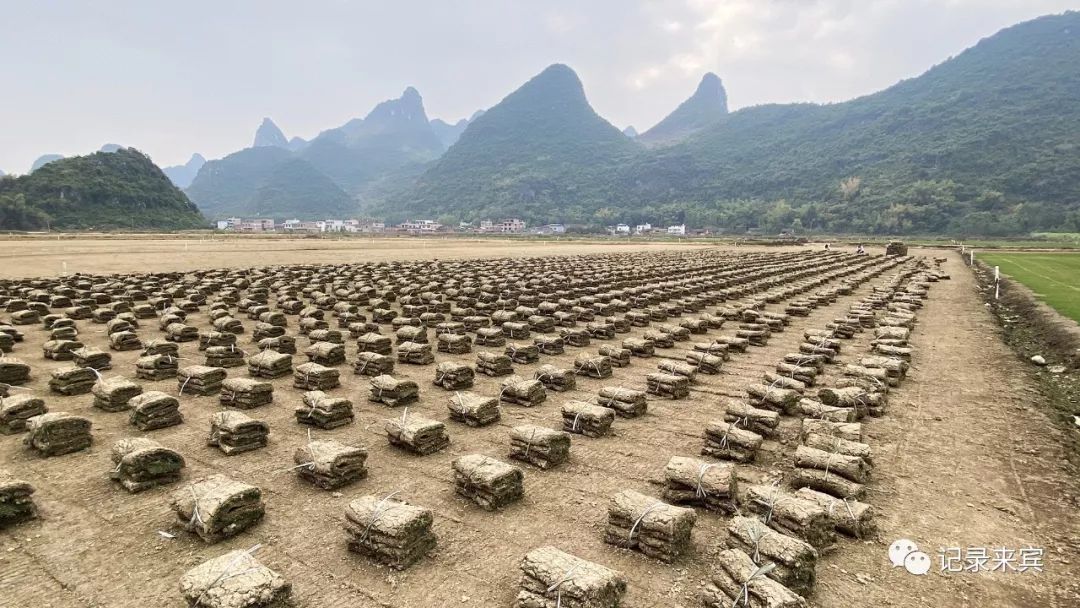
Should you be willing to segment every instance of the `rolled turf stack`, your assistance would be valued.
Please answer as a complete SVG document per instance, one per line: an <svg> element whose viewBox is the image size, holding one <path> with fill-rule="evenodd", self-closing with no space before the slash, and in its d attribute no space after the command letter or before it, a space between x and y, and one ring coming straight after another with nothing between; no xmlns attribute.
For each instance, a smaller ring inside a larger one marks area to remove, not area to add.
<svg viewBox="0 0 1080 608"><path fill-rule="evenodd" d="M299 476L324 490L334 490L366 477L368 472L365 465L368 453L364 448L345 445L334 440L314 440L296 449L293 461L298 465L296 469Z"/></svg>
<svg viewBox="0 0 1080 608"><path fill-rule="evenodd" d="M213 395L219 392L223 382L228 375L224 368L196 365L179 369L177 376L179 393L192 395L203 396Z"/></svg>
<svg viewBox="0 0 1080 608"><path fill-rule="evenodd" d="M228 378L222 384L222 388L219 398L220 403L224 406L240 409L250 409L273 403L273 387L271 383L248 378Z"/></svg>
<svg viewBox="0 0 1080 608"><path fill-rule="evenodd" d="M178 356L179 352L179 345L175 343L163 340L152 340L144 344L143 356L160 355L167 355Z"/></svg>
<svg viewBox="0 0 1080 608"><path fill-rule="evenodd" d="M305 354L311 362L326 366L333 366L342 364L346 362L346 355L345 346L342 344L324 341L325 342L316 342L304 350Z"/></svg>
<svg viewBox="0 0 1080 608"><path fill-rule="evenodd" d="M162 485L178 482L181 477L181 471L185 466L185 461L180 454L148 438L126 438L118 441L112 446L111 457L115 468L110 471L110 478L122 485L129 492L136 493Z"/></svg>
<svg viewBox="0 0 1080 608"><path fill-rule="evenodd" d="M137 334L133 331L122 331L118 332L112 333L108 337L110 349L120 352L138 350L143 350L143 345Z"/></svg>
<svg viewBox="0 0 1080 608"><path fill-rule="evenodd" d="M392 342L390 338L373 332L369 332L357 338L357 343L359 352L369 352L384 355L390 355L392 352Z"/></svg>
<svg viewBox="0 0 1080 608"><path fill-rule="evenodd" d="M562 338L554 336L539 336L534 339L534 344L542 355L559 355L565 353L565 344Z"/></svg>
<svg viewBox="0 0 1080 608"><path fill-rule="evenodd" d="M534 378L542 383L546 389L561 392L572 390L576 387L576 375L572 369L559 368L550 364L546 364L539 367L534 373Z"/></svg>
<svg viewBox="0 0 1080 608"><path fill-rule="evenodd" d="M759 519L742 516L736 516L729 522L727 530L729 535L728 547L742 549L759 567L769 563L775 564L775 568L766 575L800 595L806 595L811 591L816 578L815 571L818 553L811 545L797 538L773 530Z"/></svg>
<svg viewBox="0 0 1080 608"><path fill-rule="evenodd" d="M34 488L27 482L17 479L8 472L0 469L0 529L6 528L36 518L37 511L32 499Z"/></svg>
<svg viewBox="0 0 1080 608"><path fill-rule="evenodd" d="M92 390L94 397L94 406L107 412L119 412L131 409L130 400L143 392L142 386L132 381L124 378L101 379L93 385Z"/></svg>
<svg viewBox="0 0 1080 608"><path fill-rule="evenodd" d="M690 547L690 535L697 517L693 509L670 505L652 497L630 490L624 490L614 496L608 507L608 517L604 540L609 544L624 548L635 549L650 557L670 563Z"/></svg>
<svg viewBox="0 0 1080 608"><path fill-rule="evenodd" d="M498 399L466 391L456 393L448 399L447 405L451 419L475 427L485 426L500 419L501 413Z"/></svg>
<svg viewBox="0 0 1080 608"><path fill-rule="evenodd" d="M737 477L735 467L726 463L712 463L693 458L675 456L670 458L664 470L665 486L663 498L670 503L697 506L728 514L734 513L738 510L737 497Z"/></svg>
<svg viewBox="0 0 1080 608"><path fill-rule="evenodd" d="M303 394L303 403L295 408L294 414L298 423L327 430L340 427L351 423L354 418L352 401L346 398L328 396L324 391L308 391Z"/></svg>
<svg viewBox="0 0 1080 608"><path fill-rule="evenodd" d="M612 366L609 358L602 355L590 355L586 353L582 353L577 356L574 361L574 369L576 374L600 379L604 378L608 378L612 376Z"/></svg>
<svg viewBox="0 0 1080 608"><path fill-rule="evenodd" d="M261 448L267 445L270 428L268 424L262 421L256 420L238 411L223 411L214 413L211 417L210 422L211 427L207 445L217 447L224 453L229 456Z"/></svg>
<svg viewBox="0 0 1080 608"><path fill-rule="evenodd" d="M276 379L291 374L293 370L292 355L272 350L264 350L248 358L248 371L250 376L263 379Z"/></svg>
<svg viewBox="0 0 1080 608"><path fill-rule="evenodd" d="M513 363L510 357L505 354L483 351L477 353L476 371L492 377L496 377L513 374Z"/></svg>
<svg viewBox="0 0 1080 608"><path fill-rule="evenodd" d="M138 379L155 381L175 378L178 372L179 366L179 360L175 355L167 354L154 354L140 357L136 362L136 376Z"/></svg>
<svg viewBox="0 0 1080 608"><path fill-rule="evenodd" d="M180 405L178 400L171 395L158 391L149 391L132 398L128 403L131 407L130 423L140 430L145 431L160 429L177 425L183 423L183 417L179 410Z"/></svg>
<svg viewBox="0 0 1080 608"><path fill-rule="evenodd" d="M737 549L728 549L720 552L715 561L718 567L714 568L710 582L705 585L701 598L706 608L730 608L740 606L758 608L804 608L808 605L801 596L772 579L744 551Z"/></svg>
<svg viewBox="0 0 1080 608"><path fill-rule="evenodd" d="M751 485L746 488L745 506L751 511L763 516L763 520L772 528L782 533L799 538L817 548L828 546L835 541L835 528L824 507L813 501L797 497L792 493L775 486Z"/></svg>
<svg viewBox="0 0 1080 608"><path fill-rule="evenodd" d="M515 608L618 608L626 591L626 582L622 574L606 567L580 558L550 546L535 549L526 554L521 564L522 576L519 591L514 604Z"/></svg>
<svg viewBox="0 0 1080 608"><path fill-rule="evenodd" d="M205 351L205 365L209 367L229 368L240 367L245 364L245 353L233 345L228 346L214 346L208 347Z"/></svg>
<svg viewBox="0 0 1080 608"><path fill-rule="evenodd" d="M704 436L705 441L701 451L702 455L743 463L753 462L763 441L762 436L749 430L738 428L733 424L721 421L711 421L706 426Z"/></svg>
<svg viewBox="0 0 1080 608"><path fill-rule="evenodd" d="M282 608L291 605L291 585L279 574L263 565L251 555L251 550L234 550L207 561L189 570L180 578L179 587L182 594L190 608Z"/></svg>
<svg viewBox="0 0 1080 608"><path fill-rule="evenodd" d="M445 361L439 363L436 367L433 383L438 386L446 390L461 390L473 387L475 376L475 372L468 364Z"/></svg>
<svg viewBox="0 0 1080 608"><path fill-rule="evenodd" d="M237 535L257 523L264 516L265 508L259 488L221 475L214 475L194 482L172 493L171 506L177 517L177 522L186 530L195 534L208 543L213 543Z"/></svg>
<svg viewBox="0 0 1080 608"><path fill-rule="evenodd" d="M794 493L796 497L814 502L825 509L826 513L837 531L856 538L865 538L874 534L875 528L873 507L868 504L851 499L842 499L805 487L799 489Z"/></svg>
<svg viewBox="0 0 1080 608"><path fill-rule="evenodd" d="M524 495L523 482L523 473L521 469L485 455L472 454L455 459L452 464L455 482L455 490L458 494L475 503L485 510L494 511L502 508L520 499Z"/></svg>
<svg viewBox="0 0 1080 608"><path fill-rule="evenodd" d="M689 396L689 378L682 376L659 372L646 374L647 391L648 393L672 399L682 399Z"/></svg>
<svg viewBox="0 0 1080 608"><path fill-rule="evenodd" d="M611 345L602 345L598 350L598 354L608 358L610 363L613 367L617 367L622 368L630 365L632 353L629 349Z"/></svg>
<svg viewBox="0 0 1080 608"><path fill-rule="evenodd" d="M344 525L349 550L397 570L404 570L421 559L436 546L437 540L432 530L433 516L432 511L389 496L383 497L369 495L354 500L346 507Z"/></svg>
<svg viewBox="0 0 1080 608"><path fill-rule="evenodd" d="M536 380L528 380L516 375L511 375L502 382L499 397L501 401L528 407L536 406L546 400L546 390L543 384Z"/></svg>
<svg viewBox="0 0 1080 608"><path fill-rule="evenodd" d="M415 365L430 365L435 362L435 356L431 351L431 344L424 342L403 342L397 345L397 363L407 363Z"/></svg>
<svg viewBox="0 0 1080 608"><path fill-rule="evenodd" d="M390 407L397 407L418 401L419 389L416 382L406 379L396 379L388 375L375 376L370 381L369 401L381 403Z"/></svg>
<svg viewBox="0 0 1080 608"><path fill-rule="evenodd" d="M29 418L26 422L27 433L24 437L24 444L44 457L59 456L89 448L92 442L91 431L91 423L89 419L63 412L51 412Z"/></svg>
<svg viewBox="0 0 1080 608"><path fill-rule="evenodd" d="M480 327L475 330L476 334L475 344L479 346L485 346L494 347L506 345L506 338L504 333L500 327Z"/></svg>
<svg viewBox="0 0 1080 608"><path fill-rule="evenodd" d="M645 414L647 410L646 392L618 387L605 386L600 389L595 400L597 404L614 410L617 415L627 418L634 418Z"/></svg>
<svg viewBox="0 0 1080 608"><path fill-rule="evenodd" d="M200 332L198 339L198 348L201 352L211 347L220 346L232 346L236 344L236 335L232 333L212 330L204 332Z"/></svg>
<svg viewBox="0 0 1080 608"><path fill-rule="evenodd" d="M376 353L368 352L359 352L357 358L353 365L355 375L375 376L392 373L394 369L394 358Z"/></svg>
<svg viewBox="0 0 1080 608"><path fill-rule="evenodd" d="M280 354L293 355L297 353L295 338L291 336L282 335L282 336L263 338L256 343L261 351L272 351Z"/></svg>
<svg viewBox="0 0 1080 608"><path fill-rule="evenodd" d="M328 390L340 386L340 375L337 369L311 362L297 365L293 372L293 387L305 390Z"/></svg>
<svg viewBox="0 0 1080 608"><path fill-rule="evenodd" d="M0 397L0 434L11 435L27 431L27 419L49 412L43 400L29 394L16 394L16 395Z"/></svg>
<svg viewBox="0 0 1080 608"><path fill-rule="evenodd" d="M522 425L511 428L510 437L511 441L510 452L510 457L533 465L543 470L551 469L566 461L569 457L571 437L568 433L534 425Z"/></svg>
<svg viewBox="0 0 1080 608"><path fill-rule="evenodd" d="M111 369L111 354L96 348L83 346L83 348L73 351L73 361L76 366L80 367L91 368L100 371Z"/></svg>
<svg viewBox="0 0 1080 608"><path fill-rule="evenodd" d="M437 351L451 354L465 354L471 352L472 348L472 342L469 336L451 333L443 333L438 336L437 341Z"/></svg>
<svg viewBox="0 0 1080 608"><path fill-rule="evenodd" d="M406 416L385 421L384 427L389 443L394 446L419 455L428 455L440 451L449 445L450 440L446 433L445 425L441 422L417 416Z"/></svg>
<svg viewBox="0 0 1080 608"><path fill-rule="evenodd" d="M84 347L83 343L75 340L65 339L57 339L46 341L43 345L43 355L46 359L60 361L69 361L74 359L73 352Z"/></svg>
<svg viewBox="0 0 1080 608"><path fill-rule="evenodd" d="M66 396L80 395L89 393L98 379L98 375L91 368L79 367L66 367L53 370L50 375L49 385L50 391Z"/></svg>
<svg viewBox="0 0 1080 608"><path fill-rule="evenodd" d="M512 343L505 346L504 352L511 360L514 364L530 364L539 361L540 352L537 346L530 344L522 344Z"/></svg>
<svg viewBox="0 0 1080 608"><path fill-rule="evenodd" d="M715 375L721 373L723 358L719 356L706 353L692 351L686 353L685 358L686 363L694 367L697 372L709 375Z"/></svg>
<svg viewBox="0 0 1080 608"><path fill-rule="evenodd" d="M615 411L609 408L583 401L572 400L562 405L561 410L564 431L596 438L609 434L615 417Z"/></svg>

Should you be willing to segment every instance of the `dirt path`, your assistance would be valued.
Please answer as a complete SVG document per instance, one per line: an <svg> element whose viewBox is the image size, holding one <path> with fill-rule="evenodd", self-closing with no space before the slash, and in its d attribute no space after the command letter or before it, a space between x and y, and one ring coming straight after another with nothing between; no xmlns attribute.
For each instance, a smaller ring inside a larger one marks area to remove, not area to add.
<svg viewBox="0 0 1080 608"><path fill-rule="evenodd" d="M1080 520L1075 517L1080 500L1076 472L1068 470L1059 435L1042 408L1027 369L1000 339L997 326L976 295L974 278L954 255L946 266L953 280L934 285L911 342L917 355L904 386L891 393L889 415L867 423L867 437L875 452L874 490L870 500L878 510L881 532L877 540L842 547L819 565L819 580L814 599L820 606L987 607L1070 607L1080 605ZM951 547L1011 548L1042 547L1046 549L1043 573L938 573L938 549ZM912 539L936 561L934 570L920 578L888 566L887 545L899 538Z"/></svg>

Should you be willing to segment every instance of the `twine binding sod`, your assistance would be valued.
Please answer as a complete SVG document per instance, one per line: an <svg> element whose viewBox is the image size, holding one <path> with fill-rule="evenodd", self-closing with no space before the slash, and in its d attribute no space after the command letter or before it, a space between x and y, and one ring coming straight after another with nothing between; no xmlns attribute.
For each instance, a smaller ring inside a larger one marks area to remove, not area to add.
<svg viewBox="0 0 1080 608"><path fill-rule="evenodd" d="M661 501L656 501L644 510L634 523L628 535L628 543L632 543L634 539L634 535L638 527L646 515L654 509L665 504Z"/></svg>
<svg viewBox="0 0 1080 608"><path fill-rule="evenodd" d="M523 457L527 458L535 437L536 432L536 428L533 428L532 433L531 431L530 437L523 455Z"/></svg>
<svg viewBox="0 0 1080 608"><path fill-rule="evenodd" d="M384 503L395 495L401 492L401 490L397 490L386 496L377 503L373 512L372 518L367 525L360 537L361 541L365 540L372 527L386 511L393 507L392 506L384 508Z"/></svg>
<svg viewBox="0 0 1080 608"><path fill-rule="evenodd" d="M741 604L747 608L750 608L749 591L749 584L755 579L766 575L776 568L776 564L770 563L759 567L743 582L739 592L732 604L730 608L736 608Z"/></svg>
<svg viewBox="0 0 1080 608"><path fill-rule="evenodd" d="M193 604L198 605L199 603L209 590L222 581L233 577L238 576L257 569L258 568L251 568L229 575L229 571L236 566L243 557L250 556L262 547L261 543L256 545L236 556L222 571L203 591Z"/></svg>
<svg viewBox="0 0 1080 608"><path fill-rule="evenodd" d="M561 596L562 594L561 585L569 580L571 575L581 564L576 564L569 569L560 577L561 578L546 589L545 594L551 593L553 591L557 590L556 603L556 608L561 608Z"/></svg>
<svg viewBox="0 0 1080 608"><path fill-rule="evenodd" d="M699 467L699 469L696 480L695 496L699 499L704 499L707 494L702 486L703 481L703 477L708 470L713 467L718 466L717 463L707 463Z"/></svg>

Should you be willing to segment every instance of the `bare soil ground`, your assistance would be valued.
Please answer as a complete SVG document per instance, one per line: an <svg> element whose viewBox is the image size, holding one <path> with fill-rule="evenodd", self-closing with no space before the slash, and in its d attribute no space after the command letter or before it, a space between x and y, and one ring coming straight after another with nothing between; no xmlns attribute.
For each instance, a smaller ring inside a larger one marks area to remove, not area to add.
<svg viewBox="0 0 1080 608"><path fill-rule="evenodd" d="M367 381L342 365L343 388L334 391L355 400L357 419L353 425L315 435L368 446L370 477L334 495L314 488L290 472L293 450L307 435L291 416L300 394L287 379L276 381L275 404L248 413L272 425L270 446L230 458L204 445L210 414L220 409L216 397L183 398L185 424L149 434L157 441L181 451L188 460L187 479L221 471L261 487L269 509L265 521L238 537L210 547L184 533L167 540L157 531L176 531L167 498L171 487L130 495L108 482L109 448L116 439L134 434L125 414L107 414L91 408L91 397L47 397L50 408L92 417L96 443L89 451L43 460L24 452L19 436L0 437L0 463L36 486L42 519L0 533L0 606L183 606L176 584L183 571L227 550L263 544L257 557L293 581L297 605L311 608L366 607L509 606L517 590L521 555L533 547L552 544L624 572L630 582L626 606L699 606L697 594L725 532L726 517L701 511L694 532L695 552L670 566L602 543L609 496L626 488L656 495L664 464L671 455L698 455L704 424L717 416L723 395L737 396L800 342L803 328L821 327L869 291L868 285L794 323L764 346L733 357L720 376L704 376L688 401L651 400L648 416L615 422L616 435L598 439L574 438L571 462L547 473L526 467L525 499L500 513L483 512L452 493L451 459L476 452L505 457L509 428L525 422L557 427L559 402L588 397L603 385L640 386L657 359L637 359L607 380L579 379L577 392L554 393L538 408L505 407L501 422L478 430L450 424L451 448L429 457L409 457L386 445L381 421L401 413L366 401ZM1028 373L1001 341L994 322L976 296L973 279L957 258L945 266L954 279L934 284L914 332L915 359L905 384L891 393L888 415L864 421L876 466L868 500L877 510L881 534L865 541L844 540L819 563L813 606L915 606L1066 607L1080 605L1080 521L1076 517L1080 485L1061 453L1059 433L1048 422ZM234 257L219 243L185 256L174 242L146 247L142 241L120 254L115 245L82 244L78 271L95 272L327 261L368 261L379 255L411 257L471 257L600 251L591 245L511 246L512 252L484 243L455 244L436 251L261 249ZM401 574L378 567L346 551L340 522L345 505L354 495L398 492L435 511L439 547L432 556ZM1044 573L914 575L890 567L885 549L900 537L910 538L934 557L939 547L1046 547ZM34 242L29 253L0 242L4 275L54 274L64 252ZM742 472L743 481L757 481L789 468L797 422L785 418L781 441L766 441L762 461ZM448 393L431 385L433 367L398 365L396 376L411 377L421 385L421 401L409 411L443 420ZM19 348L37 371L30 388L47 396L47 370L66 364L43 361L38 353L46 332L35 325ZM138 353L112 353L117 374L131 370ZM476 392L496 394L499 380L478 376ZM105 337L87 326L80 339L106 349ZM176 393L176 381L144 382L145 389ZM566 355L540 359L567 368L579 349L568 349ZM862 333L844 352L865 353L870 337ZM159 337L156 327L143 326L142 338ZM678 356L687 344L678 343L663 355ZM438 358L472 362L475 354ZM197 357L194 343L187 343L181 353ZM202 313L191 316L196 326L206 327ZM530 374L535 366L518 366L519 373Z"/></svg>

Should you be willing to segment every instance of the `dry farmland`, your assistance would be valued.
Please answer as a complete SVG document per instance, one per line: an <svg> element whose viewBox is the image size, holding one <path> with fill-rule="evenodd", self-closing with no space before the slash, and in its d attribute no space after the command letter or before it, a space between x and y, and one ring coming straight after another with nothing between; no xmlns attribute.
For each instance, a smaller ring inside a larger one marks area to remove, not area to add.
<svg viewBox="0 0 1080 608"><path fill-rule="evenodd" d="M1072 606L1080 602L1076 481L1024 367L1001 342L960 258L697 246L423 241L35 241L0 241L1 381L9 383L0 416L0 469L32 486L36 518L0 529L0 606L184 606L179 582L187 571L233 550L246 550L289 583L296 606L512 606L550 606L612 605L625 582L622 607L732 605L757 562L782 566L745 584L751 606L798 606L844 606ZM950 547L1044 548L1042 572L939 573L937 551ZM225 562L194 597L206 606L219 592L267 582ZM925 577L889 566L889 544L910 538L936 562ZM256 500L236 486L196 484L217 474L258 489ZM183 466L178 475L144 466L140 453ZM536 551L549 545L602 568ZM320 449L343 449L353 460L326 462ZM71 417L22 418L43 408Z"/></svg>

